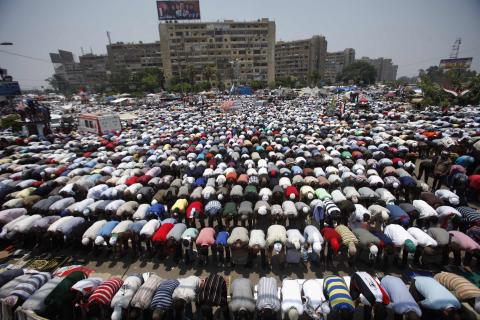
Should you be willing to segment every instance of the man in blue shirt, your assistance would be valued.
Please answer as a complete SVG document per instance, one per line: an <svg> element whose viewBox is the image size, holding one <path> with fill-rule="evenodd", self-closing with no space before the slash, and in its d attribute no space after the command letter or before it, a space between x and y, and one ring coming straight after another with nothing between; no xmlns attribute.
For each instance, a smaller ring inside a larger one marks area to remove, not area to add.
<svg viewBox="0 0 480 320"><path fill-rule="evenodd" d="M381 279L381 285L389 295L391 301L388 307L393 309L395 316L395 320L399 320L403 319L404 314L408 320L419 320L422 314L421 310L417 303L409 291L407 287L403 281L399 278L394 276L387 275Z"/></svg>
<svg viewBox="0 0 480 320"><path fill-rule="evenodd" d="M229 236L229 232L223 230L217 232L216 240L214 251L214 257L219 267L226 263L229 264L230 262L230 250L227 244L227 240Z"/></svg>
<svg viewBox="0 0 480 320"><path fill-rule="evenodd" d="M433 278L424 276L416 276L410 287L410 292L414 298L424 310L424 315L425 319L461 319L457 311L461 308L460 302L458 300L450 291Z"/></svg>

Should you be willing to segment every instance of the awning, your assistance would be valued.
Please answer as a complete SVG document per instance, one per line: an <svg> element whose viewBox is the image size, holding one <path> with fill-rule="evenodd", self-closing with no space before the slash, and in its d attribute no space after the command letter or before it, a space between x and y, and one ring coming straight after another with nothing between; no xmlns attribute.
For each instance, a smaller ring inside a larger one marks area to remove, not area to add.
<svg viewBox="0 0 480 320"><path fill-rule="evenodd" d="M120 119L120 120L125 121L129 121L138 119L138 116L132 113L122 113L119 115Z"/></svg>

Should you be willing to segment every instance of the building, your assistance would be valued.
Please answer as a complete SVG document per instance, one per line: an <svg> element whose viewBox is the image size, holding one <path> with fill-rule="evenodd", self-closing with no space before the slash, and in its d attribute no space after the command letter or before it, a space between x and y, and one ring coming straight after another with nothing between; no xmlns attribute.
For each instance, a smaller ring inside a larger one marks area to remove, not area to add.
<svg viewBox="0 0 480 320"><path fill-rule="evenodd" d="M168 83L174 77L186 79L192 78L196 81L216 79L229 87L232 83L243 84L248 84L255 80L265 83L271 83L275 81L275 22L265 18L250 22L235 22L231 20L226 20L222 22L193 22L183 23L163 22L159 24L160 41L164 74ZM211 70L208 75L204 70ZM210 65L210 69L205 67Z"/></svg>
<svg viewBox="0 0 480 320"><path fill-rule="evenodd" d="M327 42L323 36L316 35L308 39L284 42L284 41L277 42L275 46L275 74L276 78L285 78L289 76L294 76L301 82L308 84L312 82L318 82L324 73L327 48Z"/></svg>
<svg viewBox="0 0 480 320"><path fill-rule="evenodd" d="M74 87L78 87L83 85L83 73L79 62L76 62L72 52L63 50L58 50L58 53L50 53L50 59L53 64L55 73L63 78L70 86Z"/></svg>
<svg viewBox="0 0 480 320"><path fill-rule="evenodd" d="M342 51L332 52L326 53L325 64L323 79L330 83L335 83L337 77L342 71L345 67L351 64L355 61L355 50L352 48L347 48Z"/></svg>
<svg viewBox="0 0 480 320"><path fill-rule="evenodd" d="M133 73L149 68L162 68L162 61L160 47L160 42L146 43L141 42L137 43L128 43L118 42L116 43L107 45L108 68L111 72L115 72L117 70L127 70Z"/></svg>
<svg viewBox="0 0 480 320"><path fill-rule="evenodd" d="M83 77L83 83L87 90L91 91L95 89L99 89L103 87L108 84L107 63L108 60L106 55L84 54L86 55L79 56L79 62Z"/></svg>
<svg viewBox="0 0 480 320"><path fill-rule="evenodd" d="M396 80L397 74L398 66L393 64L392 59L380 57L381 58L372 59L367 57L363 57L358 61L363 61L368 63L375 67L377 73L375 81L378 82L392 81Z"/></svg>

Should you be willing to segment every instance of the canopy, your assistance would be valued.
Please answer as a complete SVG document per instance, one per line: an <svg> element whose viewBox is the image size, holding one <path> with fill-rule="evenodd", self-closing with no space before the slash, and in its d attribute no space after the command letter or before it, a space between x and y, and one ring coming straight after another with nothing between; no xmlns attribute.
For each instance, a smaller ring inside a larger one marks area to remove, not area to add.
<svg viewBox="0 0 480 320"><path fill-rule="evenodd" d="M120 98L116 99L112 101L111 102L115 104L118 103L120 103L124 101L129 100L129 98Z"/></svg>
<svg viewBox="0 0 480 320"><path fill-rule="evenodd" d="M122 121L134 120L138 119L138 116L132 113L121 113L119 116Z"/></svg>

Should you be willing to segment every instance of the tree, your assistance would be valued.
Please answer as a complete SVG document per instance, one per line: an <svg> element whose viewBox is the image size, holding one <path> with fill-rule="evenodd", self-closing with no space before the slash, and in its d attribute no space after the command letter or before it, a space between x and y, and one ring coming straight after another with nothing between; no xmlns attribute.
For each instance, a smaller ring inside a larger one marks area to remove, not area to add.
<svg viewBox="0 0 480 320"><path fill-rule="evenodd" d="M252 80L250 83L250 87L254 90L256 90L261 89L265 87L265 83L261 81L257 80Z"/></svg>
<svg viewBox="0 0 480 320"><path fill-rule="evenodd" d="M276 79L276 82L277 86L285 87L290 88L296 88L298 85L298 78L294 76L288 76L286 77L281 77Z"/></svg>
<svg viewBox="0 0 480 320"><path fill-rule="evenodd" d="M70 84L62 75L56 73L52 75L52 77L46 79L46 80L53 89L57 92L64 94L69 94L73 93L74 89Z"/></svg>
<svg viewBox="0 0 480 320"><path fill-rule="evenodd" d="M417 82L418 78L419 77L414 76L412 77L402 76L397 79L397 84L402 85L413 84Z"/></svg>
<svg viewBox="0 0 480 320"><path fill-rule="evenodd" d="M317 86L320 80L320 75L318 71L319 70L315 70L309 74L309 84L312 86Z"/></svg>
<svg viewBox="0 0 480 320"><path fill-rule="evenodd" d="M421 80L418 86L422 89L424 97L423 102L424 105L435 105L439 106L446 98L445 92L441 88L438 84L434 82L426 75L421 76Z"/></svg>
<svg viewBox="0 0 480 320"><path fill-rule="evenodd" d="M374 83L375 81L377 71L376 71L375 67L368 63L363 61L357 61L344 68L337 78L337 80L346 83L352 81L356 84L361 84L368 85Z"/></svg>
<svg viewBox="0 0 480 320"><path fill-rule="evenodd" d="M205 80L203 81L201 81L197 82L193 88L193 90L197 92L206 91L211 89L211 83Z"/></svg>
<svg viewBox="0 0 480 320"><path fill-rule="evenodd" d="M442 105L446 103L463 105L468 104L478 104L480 101L480 94L479 77L475 71L459 70L449 70L445 71L436 66L431 66L425 70L421 69L419 72L420 81L418 85L422 88L424 97L424 104ZM461 92L465 90L471 90L464 95L456 97L456 96L447 93L441 88L446 88L457 92Z"/></svg>
<svg viewBox="0 0 480 320"><path fill-rule="evenodd" d="M185 82L182 82L175 84L170 87L170 91L175 92L187 93L192 91L192 87L189 83Z"/></svg>
<svg viewBox="0 0 480 320"><path fill-rule="evenodd" d="M12 128L13 131L19 131L21 128L21 124L19 123L20 117L18 114L12 114L2 117L2 118L0 122L0 128L3 130L7 129Z"/></svg>
<svg viewBox="0 0 480 320"><path fill-rule="evenodd" d="M164 90L165 90L165 76L163 70L162 70L159 68L157 68L157 80L159 84L161 89Z"/></svg>
<svg viewBox="0 0 480 320"><path fill-rule="evenodd" d="M112 70L109 81L113 89L118 92L126 92L130 90L130 85L132 82L132 74L125 68L117 68L113 70Z"/></svg>
<svg viewBox="0 0 480 320"><path fill-rule="evenodd" d="M196 71L194 66L192 65L188 65L186 69L186 76L191 86L194 86L195 84L195 79Z"/></svg>
<svg viewBox="0 0 480 320"><path fill-rule="evenodd" d="M145 91L152 92L157 88L158 88L158 80L155 74L145 74L141 79L141 86L144 92Z"/></svg>
<svg viewBox="0 0 480 320"><path fill-rule="evenodd" d="M210 83L211 83L211 81L216 72L214 67L211 65L205 65L203 71L203 75L206 80Z"/></svg>

